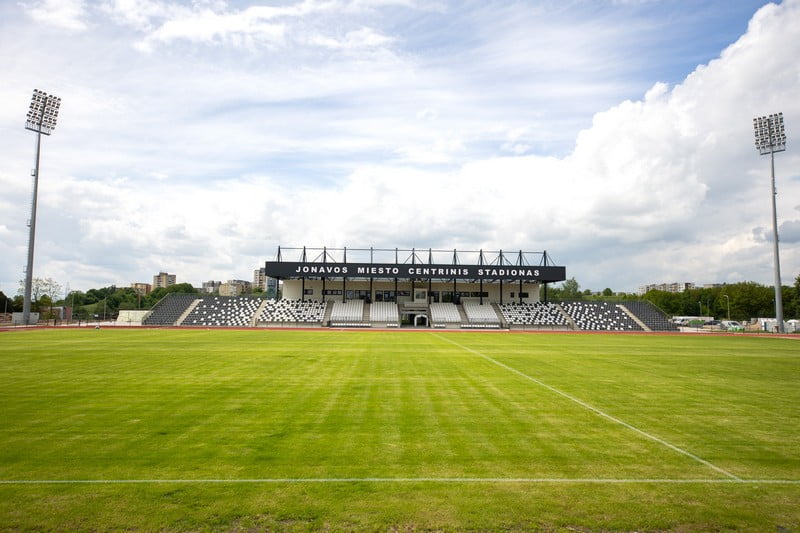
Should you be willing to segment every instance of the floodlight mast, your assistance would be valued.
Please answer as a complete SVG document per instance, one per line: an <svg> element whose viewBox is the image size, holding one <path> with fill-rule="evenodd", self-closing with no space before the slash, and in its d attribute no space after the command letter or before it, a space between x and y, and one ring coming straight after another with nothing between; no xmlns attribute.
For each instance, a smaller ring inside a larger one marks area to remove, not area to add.
<svg viewBox="0 0 800 533"><path fill-rule="evenodd" d="M784 333L782 297L779 252L776 200L777 192L775 182L775 174L774 153L785 151L786 147L786 138L782 113L778 113L753 119L756 146L759 151L760 155L770 154L771 165L772 211L773 241L774 271L775 311L778 333Z"/></svg>
<svg viewBox="0 0 800 533"><path fill-rule="evenodd" d="M30 325L30 319L34 248L36 217L37 208L38 186L41 139L42 134L49 136L55 128L61 99L53 95L49 95L41 90L34 89L25 127L28 130L36 132L36 146L35 167L33 171L33 187L31 209L31 215L29 223L29 238L23 306L23 324Z"/></svg>

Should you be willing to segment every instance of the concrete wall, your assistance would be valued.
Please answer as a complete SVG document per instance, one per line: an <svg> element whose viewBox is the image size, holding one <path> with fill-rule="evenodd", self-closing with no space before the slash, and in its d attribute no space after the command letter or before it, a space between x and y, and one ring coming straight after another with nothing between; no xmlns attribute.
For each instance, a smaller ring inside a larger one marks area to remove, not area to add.
<svg viewBox="0 0 800 533"><path fill-rule="evenodd" d="M148 310L120 310L116 321L116 325L123 326L141 326L145 315L147 314Z"/></svg>

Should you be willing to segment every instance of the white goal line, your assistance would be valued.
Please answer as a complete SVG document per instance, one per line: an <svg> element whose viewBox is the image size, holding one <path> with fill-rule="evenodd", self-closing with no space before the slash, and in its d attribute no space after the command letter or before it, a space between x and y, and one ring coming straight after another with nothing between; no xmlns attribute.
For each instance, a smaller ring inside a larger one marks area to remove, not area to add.
<svg viewBox="0 0 800 533"><path fill-rule="evenodd" d="M645 437L710 468L734 481L741 479L734 474L713 464L706 460L690 452L652 434L638 428L579 399L518 370L478 351L436 334L431 335L480 357L552 392L559 395L608 420L625 427Z"/></svg>

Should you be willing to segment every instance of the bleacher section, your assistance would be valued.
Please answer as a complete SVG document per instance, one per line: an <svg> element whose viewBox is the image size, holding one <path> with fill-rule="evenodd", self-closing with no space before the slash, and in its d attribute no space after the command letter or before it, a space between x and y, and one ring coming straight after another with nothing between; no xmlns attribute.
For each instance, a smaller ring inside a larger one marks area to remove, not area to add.
<svg viewBox="0 0 800 533"><path fill-rule="evenodd" d="M399 327L399 310L397 304L393 302L375 302L370 305L370 322L389 327Z"/></svg>
<svg viewBox="0 0 800 533"><path fill-rule="evenodd" d="M643 331L640 325L636 322L615 304L606 302L570 302L560 304L580 330L595 331Z"/></svg>
<svg viewBox="0 0 800 533"><path fill-rule="evenodd" d="M142 324L145 326L173 326L179 318L194 301L199 297L195 294L173 293L169 293L153 307L151 311L144 320Z"/></svg>
<svg viewBox="0 0 800 533"><path fill-rule="evenodd" d="M333 327L369 327L371 324L363 319L364 311L364 301L359 299L357 300L350 300L346 302L334 302L330 319L330 325Z"/></svg>
<svg viewBox="0 0 800 533"><path fill-rule="evenodd" d="M267 300L251 296L228 297L175 293L169 293L145 316L142 326L241 327L279 325L328 325L334 327L400 327L401 309L395 302L376 302L366 306L362 299L330 303L311 300ZM414 312L418 315L428 314L430 328L498 328L506 325L510 328L575 329L590 331L677 331L676 327L664 313L648 301L632 300L619 303L579 301L558 304L544 302L495 304L466 301L461 308L452 303L431 303L429 307L422 305ZM120 325L134 325L138 321L121 314ZM331 316L325 318L328 308Z"/></svg>
<svg viewBox="0 0 800 533"><path fill-rule="evenodd" d="M447 324L461 324L461 316L455 304L451 303L431 303L429 308L430 312L430 316L431 326L436 327L443 327Z"/></svg>
<svg viewBox="0 0 800 533"><path fill-rule="evenodd" d="M466 302L462 305L468 321L467 325L462 323L462 327L476 327L487 328L485 327L498 328L500 325L500 319L491 304L486 304L482 305L476 302Z"/></svg>
<svg viewBox="0 0 800 533"><path fill-rule="evenodd" d="M666 315L658 308L650 302L643 300L623 301L624 306L652 331L679 331L679 329L670 318Z"/></svg>
<svg viewBox="0 0 800 533"><path fill-rule="evenodd" d="M509 326L528 326L564 328L568 326L568 322L556 304L541 302L533 303L508 303L500 304L499 307L504 319Z"/></svg>
<svg viewBox="0 0 800 533"><path fill-rule="evenodd" d="M204 296L201 300L181 323L182 326L215 326L246 327L251 325L253 317L264 300L257 297L236 297L214 296Z"/></svg>
<svg viewBox="0 0 800 533"><path fill-rule="evenodd" d="M305 324L316 323L318 324L323 322L326 309L326 303L317 301L309 300L304 301L298 300L267 300L258 318L258 323L301 323Z"/></svg>

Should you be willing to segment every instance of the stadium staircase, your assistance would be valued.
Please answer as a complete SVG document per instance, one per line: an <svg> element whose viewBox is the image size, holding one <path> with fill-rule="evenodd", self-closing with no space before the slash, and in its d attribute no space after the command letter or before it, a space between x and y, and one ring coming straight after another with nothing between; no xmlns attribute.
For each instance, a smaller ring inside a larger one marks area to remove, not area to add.
<svg viewBox="0 0 800 533"><path fill-rule="evenodd" d="M554 304L565 319L570 328L574 331L579 329L577 325L573 319L560 304Z"/></svg>
<svg viewBox="0 0 800 533"><path fill-rule="evenodd" d="M496 303L490 303L491 306L495 313L498 317L500 321L500 327L504 329L508 329L509 325L504 316L498 304Z"/></svg>
<svg viewBox="0 0 800 533"><path fill-rule="evenodd" d="M204 300L201 299L195 299L187 308L178 318L175 323L176 326L181 326L186 318L190 315L193 310Z"/></svg>
<svg viewBox="0 0 800 533"><path fill-rule="evenodd" d="M268 300L265 299L258 308L253 316L251 320L251 327L256 327L258 324L259 318L266 307L267 305Z"/></svg>
<svg viewBox="0 0 800 533"><path fill-rule="evenodd" d="M641 327L644 331L648 332L652 332L652 329L651 329L631 311L623 305L616 305L620 310L626 314Z"/></svg>
<svg viewBox="0 0 800 533"><path fill-rule="evenodd" d="M330 326L331 317L333 309L333 305L331 301L327 301L326 303L326 307L325 312L323 319L323 325L327 325Z"/></svg>
<svg viewBox="0 0 800 533"><path fill-rule="evenodd" d="M646 324L650 331L677 332L678 328L667 314L651 302L644 300L624 301L623 306L645 324Z"/></svg>
<svg viewBox="0 0 800 533"><path fill-rule="evenodd" d="M193 303L196 299L196 295L192 294L178 293L169 293L153 306L149 313L144 316L142 323L145 326L174 326L187 307Z"/></svg>

